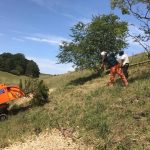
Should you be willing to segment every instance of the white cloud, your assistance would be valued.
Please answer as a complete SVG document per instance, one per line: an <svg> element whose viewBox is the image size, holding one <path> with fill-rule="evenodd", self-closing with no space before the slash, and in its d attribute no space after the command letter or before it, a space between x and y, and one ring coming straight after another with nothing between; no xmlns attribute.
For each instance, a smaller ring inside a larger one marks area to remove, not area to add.
<svg viewBox="0 0 150 150"><path fill-rule="evenodd" d="M55 10L58 9L56 8L63 7L63 3L62 0L61 1L59 0L60 1L56 0L55 1L53 0L54 1L50 0L29 0L40 6L46 8L55 13L57 13L61 14L61 12Z"/></svg>
<svg viewBox="0 0 150 150"><path fill-rule="evenodd" d="M56 1L52 0L54 1L50 0L31 0L31 1L40 6L48 9L52 12L58 14L67 18L75 21L76 22L81 21L83 20L79 18L74 15L71 14L73 11L76 15L78 12L78 8L76 8L77 6L75 7L71 5L73 4L66 3L65 0L54 0ZM86 20L90 21L87 19L83 19L86 23L88 21ZM71 13L65 13L69 11Z"/></svg>
<svg viewBox="0 0 150 150"><path fill-rule="evenodd" d="M50 44L57 44L55 45L59 44L59 42L54 40L41 38L37 37L25 37L25 39L34 41L38 42L42 42Z"/></svg>
<svg viewBox="0 0 150 150"><path fill-rule="evenodd" d="M12 32L16 34L16 37L12 37L12 40L19 41L19 42L23 42L28 40L41 43L46 43L50 45L61 45L62 41L66 41L70 42L71 40L71 39L60 36L52 35L45 34L39 33L26 33L18 31L12 30ZM2 35L4 35L0 33L0 37Z"/></svg>
<svg viewBox="0 0 150 150"><path fill-rule="evenodd" d="M12 37L12 41L13 40L21 42L24 42L24 40L20 38Z"/></svg>
<svg viewBox="0 0 150 150"><path fill-rule="evenodd" d="M27 57L27 59L35 61L38 65L40 69L41 74L42 73L55 74L61 74L69 72L67 71L72 71L74 70L72 66L72 64L57 64L57 62L55 61L53 61L49 59L43 58Z"/></svg>
<svg viewBox="0 0 150 150"><path fill-rule="evenodd" d="M62 41L71 41L68 39L63 37L57 36L50 36L42 34L36 34L33 36L25 36L24 39L33 41L37 42L46 43L52 45L60 45Z"/></svg>

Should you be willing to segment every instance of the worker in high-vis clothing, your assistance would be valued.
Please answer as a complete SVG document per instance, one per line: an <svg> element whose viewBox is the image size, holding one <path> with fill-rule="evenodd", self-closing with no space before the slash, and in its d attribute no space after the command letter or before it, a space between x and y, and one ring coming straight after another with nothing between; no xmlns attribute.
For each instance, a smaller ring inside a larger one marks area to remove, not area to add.
<svg viewBox="0 0 150 150"><path fill-rule="evenodd" d="M123 52L125 51L121 51L119 52L120 60L120 65L124 74L127 79L128 79L128 72L129 64L129 60L128 55Z"/></svg>
<svg viewBox="0 0 150 150"><path fill-rule="evenodd" d="M107 54L107 52L103 51L102 53L101 51L102 60L102 64L101 69L103 69L104 71L106 64L110 69L110 81L108 83L109 86L114 84L115 81L115 77L117 73L121 78L125 86L129 85L128 84L128 82L125 76L126 75L124 75L119 63L116 58L114 53Z"/></svg>

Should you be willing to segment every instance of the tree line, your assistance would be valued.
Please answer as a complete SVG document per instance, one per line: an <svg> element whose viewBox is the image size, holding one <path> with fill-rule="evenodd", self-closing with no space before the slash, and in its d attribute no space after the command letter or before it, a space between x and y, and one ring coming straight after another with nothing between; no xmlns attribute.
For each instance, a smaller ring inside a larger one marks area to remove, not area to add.
<svg viewBox="0 0 150 150"><path fill-rule="evenodd" d="M0 70L3 71L11 73L17 75L24 75L34 77L39 77L40 72L39 69L38 65L32 60L30 60L26 59L24 55L20 53L14 54L8 53L4 53L0 55Z"/></svg>

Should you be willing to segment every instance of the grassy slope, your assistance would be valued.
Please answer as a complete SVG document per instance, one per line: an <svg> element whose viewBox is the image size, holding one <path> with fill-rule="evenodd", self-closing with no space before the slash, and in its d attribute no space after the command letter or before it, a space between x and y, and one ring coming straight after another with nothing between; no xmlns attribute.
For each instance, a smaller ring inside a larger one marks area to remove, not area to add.
<svg viewBox="0 0 150 150"><path fill-rule="evenodd" d="M21 80L24 80L29 78L25 76L18 76L5 72L0 71L0 83L11 84L19 84L21 78Z"/></svg>
<svg viewBox="0 0 150 150"><path fill-rule="evenodd" d="M86 71L71 73L63 75L55 76L42 75L40 78L44 80L50 88L57 89L49 97L50 102L43 107L39 108L33 108L31 109L25 108L20 112L10 116L8 120L0 123L0 146L4 147L17 140L24 140L26 136L39 133L37 131L43 130L47 128L60 127L60 126L69 128L71 127L79 132L78 138L83 138L87 144L92 144L98 149L129 149L146 149L150 149L150 100L150 65L149 64L138 67L132 67L129 71L130 75L129 82L129 87L125 88L122 87L120 80L117 80L116 85L112 88L105 86L109 76L104 76L103 78L94 76L90 71ZM145 60L146 59L144 55L133 57L131 63ZM18 82L17 78L13 77L15 82ZM6 74L4 79L7 79ZM1 73L0 76L4 76Z"/></svg>

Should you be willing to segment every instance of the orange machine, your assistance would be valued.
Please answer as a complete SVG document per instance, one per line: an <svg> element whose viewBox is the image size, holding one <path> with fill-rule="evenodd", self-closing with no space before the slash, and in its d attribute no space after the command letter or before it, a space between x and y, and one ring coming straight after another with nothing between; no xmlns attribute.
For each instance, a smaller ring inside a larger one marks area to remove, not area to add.
<svg viewBox="0 0 150 150"><path fill-rule="evenodd" d="M17 99L22 97L25 96L25 95L21 89L20 90L19 86L15 85L10 85L0 84L0 120L4 119L5 117L6 119L8 104L8 102L12 100L17 100Z"/></svg>

